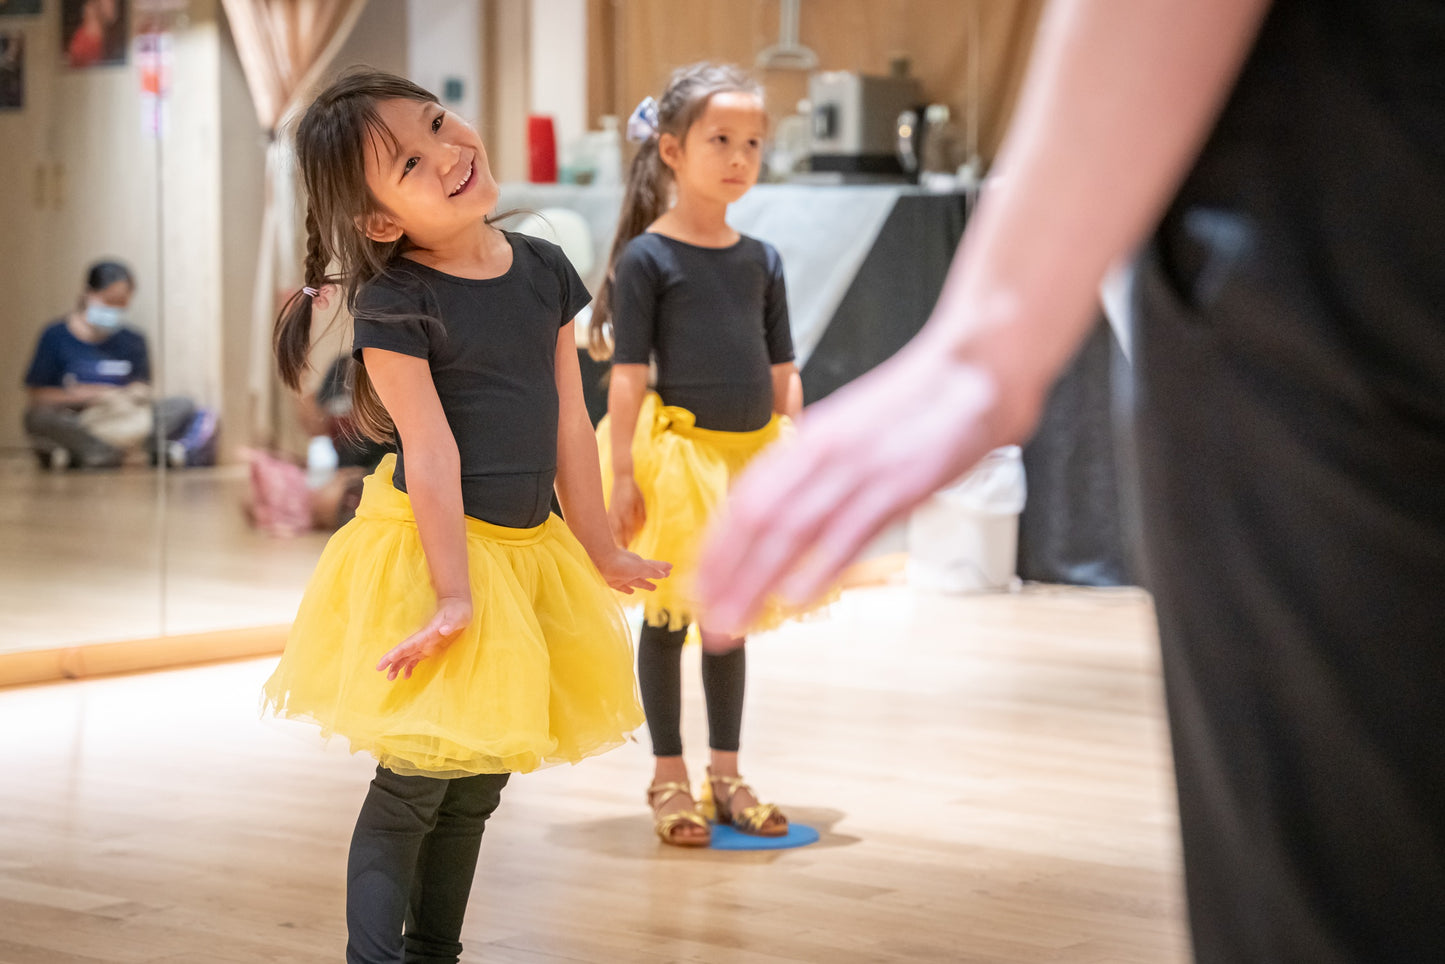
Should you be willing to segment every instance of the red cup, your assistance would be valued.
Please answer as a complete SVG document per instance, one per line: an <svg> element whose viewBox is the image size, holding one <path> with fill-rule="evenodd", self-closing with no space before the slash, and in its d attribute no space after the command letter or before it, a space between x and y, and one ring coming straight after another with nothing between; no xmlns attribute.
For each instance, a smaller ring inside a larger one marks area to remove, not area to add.
<svg viewBox="0 0 1445 964"><path fill-rule="evenodd" d="M552 183L557 181L558 167L555 129L552 117L545 115L529 115L528 122L529 167L529 181L536 183Z"/></svg>

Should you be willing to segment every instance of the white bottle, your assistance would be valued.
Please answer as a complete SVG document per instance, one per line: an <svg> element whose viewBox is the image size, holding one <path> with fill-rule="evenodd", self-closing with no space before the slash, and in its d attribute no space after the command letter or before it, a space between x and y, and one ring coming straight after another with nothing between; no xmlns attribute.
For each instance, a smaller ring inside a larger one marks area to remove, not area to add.
<svg viewBox="0 0 1445 964"><path fill-rule="evenodd" d="M593 183L604 186L616 186L622 184L622 148L618 117L612 115L604 115L599 118L601 129L590 134L588 138L592 141L590 154L595 167L595 174Z"/></svg>
<svg viewBox="0 0 1445 964"><path fill-rule="evenodd" d="M339 459L332 439L324 434L310 438L307 451L307 488L315 489L325 484L337 471Z"/></svg>
<svg viewBox="0 0 1445 964"><path fill-rule="evenodd" d="M811 103L806 99L798 102L797 111L782 118L776 126L768 159L769 176L775 180L785 180L804 167L811 151L812 115Z"/></svg>

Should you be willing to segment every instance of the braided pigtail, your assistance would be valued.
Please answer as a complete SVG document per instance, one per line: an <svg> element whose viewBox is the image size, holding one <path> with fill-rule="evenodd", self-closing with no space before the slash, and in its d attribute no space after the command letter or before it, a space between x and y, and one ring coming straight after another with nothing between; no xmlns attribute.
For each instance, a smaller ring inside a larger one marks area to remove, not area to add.
<svg viewBox="0 0 1445 964"><path fill-rule="evenodd" d="M307 366L312 338L312 312L314 300L322 288L332 280L325 275L328 261L317 221L309 205L305 221L307 236L304 270L304 287L289 298L279 313L273 334L273 347L283 383L293 390L299 390L301 377Z"/></svg>

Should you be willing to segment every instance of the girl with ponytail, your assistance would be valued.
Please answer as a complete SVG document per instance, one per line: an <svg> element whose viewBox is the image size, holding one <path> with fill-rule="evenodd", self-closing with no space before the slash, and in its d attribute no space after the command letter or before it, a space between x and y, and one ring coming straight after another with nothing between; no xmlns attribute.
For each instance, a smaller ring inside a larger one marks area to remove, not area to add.
<svg viewBox="0 0 1445 964"><path fill-rule="evenodd" d="M762 803L737 772L746 654L739 641L712 635L693 598L693 564L710 517L721 504L733 475L779 434L801 405L801 386L793 354L781 261L772 246L732 230L726 219L728 205L742 197L757 180L766 122L760 87L735 67L703 63L677 70L659 101L645 100L628 123L629 137L642 143L630 169L620 221L589 333L593 356L613 358L607 417L598 428L612 529L619 544L674 562L674 570L647 599L639 646L639 679L655 756L655 774L647 793L658 836L667 844L701 847L710 841L709 817L753 835L785 835L788 820L775 805ZM699 622L711 755L700 813L689 786L680 733L680 654L689 628ZM656 390L648 391L649 365L656 361ZM768 621L778 622L784 614L778 606Z"/></svg>
<svg viewBox="0 0 1445 964"><path fill-rule="evenodd" d="M330 540L306 591L283 656L265 688L266 705L280 715L311 721L376 757L379 765L355 826L347 871L348 964L459 960L459 936L483 830L511 773L587 757L621 744L641 722L627 624L612 592L651 588L669 569L614 545L605 513L597 453L582 396L572 319L590 297L558 246L499 230L487 220L499 195L479 135L428 92L399 77L364 69L341 77L313 102L296 128L297 153L307 200L306 287L285 306L275 328L275 350L283 381L295 389L308 362L312 306L329 284L344 292L358 362L354 407L362 432L398 445L367 480L356 516ZM548 513L554 486L567 522Z"/></svg>

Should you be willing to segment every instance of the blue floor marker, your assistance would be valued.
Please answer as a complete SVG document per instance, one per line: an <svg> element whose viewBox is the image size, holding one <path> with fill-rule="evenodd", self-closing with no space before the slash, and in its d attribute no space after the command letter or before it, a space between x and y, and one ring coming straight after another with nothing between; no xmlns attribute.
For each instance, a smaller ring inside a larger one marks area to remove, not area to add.
<svg viewBox="0 0 1445 964"><path fill-rule="evenodd" d="M821 838L819 832L811 827L790 822L787 834L779 837L766 837L741 833L730 826L715 824L711 826L711 849L722 850L771 850L796 848L815 843Z"/></svg>

